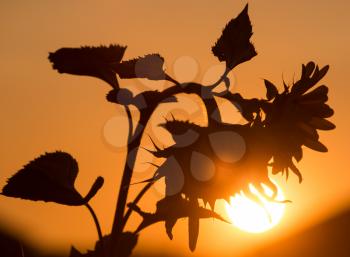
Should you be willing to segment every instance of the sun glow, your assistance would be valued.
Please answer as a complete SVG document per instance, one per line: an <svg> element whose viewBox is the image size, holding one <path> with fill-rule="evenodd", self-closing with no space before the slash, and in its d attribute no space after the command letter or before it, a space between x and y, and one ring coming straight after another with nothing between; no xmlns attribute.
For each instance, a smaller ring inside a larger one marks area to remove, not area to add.
<svg viewBox="0 0 350 257"><path fill-rule="evenodd" d="M261 204L260 204L244 195L244 193L237 194L230 198L230 204L226 203L226 210L231 221L233 225L242 230L247 232L254 233L261 233L271 229L279 223L284 213L285 205L284 203L278 203L269 201L264 198L252 184L249 185L250 192L261 200ZM278 190L276 200L281 201L285 200L283 193L281 188L277 184ZM270 196L273 194L272 190L265 185L262 185L266 194Z"/></svg>

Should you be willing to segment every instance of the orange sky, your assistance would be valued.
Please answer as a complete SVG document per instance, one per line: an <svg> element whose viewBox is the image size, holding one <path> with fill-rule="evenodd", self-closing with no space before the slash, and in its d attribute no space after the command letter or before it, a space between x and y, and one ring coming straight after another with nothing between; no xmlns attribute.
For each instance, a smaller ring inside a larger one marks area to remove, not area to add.
<svg viewBox="0 0 350 257"><path fill-rule="evenodd" d="M64 46L71 47L116 43L128 45L126 58L159 51L165 58L169 74L174 74L173 64L181 56L191 56L199 65L199 72L195 80L201 82L208 69L219 63L209 51L226 23L240 12L247 1L230 0L128 1L105 0L101 1L25 1L13 0L0 2L0 88L0 114L2 121L0 128L0 188L4 185L7 178L34 157L44 152L59 149L69 152L79 160L80 172L75 186L82 192L87 191L97 175L105 176L105 185L92 202L101 220L103 231L109 232L112 221L116 196L124 159L124 151L108 145L103 132L107 121L122 112L115 107L104 100L109 86L96 79L59 74L52 70L47 59L48 52ZM349 121L348 117L350 88L347 84L350 52L349 16L350 2L345 0L293 1L250 1L250 12L254 33L253 40L259 56L235 69L236 90L246 97L263 96L265 90L261 78L266 78L280 85L282 73L287 82L291 82L294 73L298 76L301 64L313 60L322 65L330 64L331 70L322 82L330 87L330 105L337 111L332 120L337 126L336 130L321 134L321 139L329 148L329 154L319 154L306 149L303 161L298 165L304 176L304 182L299 186L296 177L291 177L288 183L280 182L287 197L294 202L287 207L287 213L279 226L270 232L259 235L245 234L228 225L210 220L202 221L199 241L196 252L190 256L202 256L215 253L226 256L250 250L252 245L257 245L284 236L317 222L345 207L350 205L350 174L346 165L347 155ZM0 222L46 249L62 249L67 252L71 243L81 249L92 248L96 238L95 229L87 211L82 207L66 207L54 204L37 203L0 197ZM154 250L159 247L188 255L186 222L181 222L174 228L174 241L168 241L161 223L142 232L137 251ZM141 204L151 210L159 196L153 190ZM133 84L142 87L141 81L121 81L122 86ZM131 227L139 221L138 217L133 217ZM139 173L136 178L145 177L148 173ZM136 185L131 191L131 196L138 190Z"/></svg>

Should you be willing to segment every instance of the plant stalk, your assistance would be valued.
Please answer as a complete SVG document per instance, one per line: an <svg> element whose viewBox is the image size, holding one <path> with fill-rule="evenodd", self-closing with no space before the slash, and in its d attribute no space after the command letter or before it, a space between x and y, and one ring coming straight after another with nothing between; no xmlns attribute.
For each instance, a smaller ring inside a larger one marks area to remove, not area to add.
<svg viewBox="0 0 350 257"><path fill-rule="evenodd" d="M195 93L199 95L201 94L201 85L195 84L189 86L183 87L177 83L175 85L159 93L160 97L154 102L155 99L150 100L148 108L143 112L141 114L140 120L135 130L138 131L137 136L133 138L133 126L131 113L128 106L124 106L129 122L129 128L127 150L127 154L118 196L117 204L112 227L111 236L115 246L112 250L112 257L116 255L121 246L119 240L126 223L132 212L132 210L128 210L125 216L124 215L127 201L127 197L137 154L131 154L132 150L140 146L142 136L147 124L147 123L153 112L161 101L169 97L183 92L186 93ZM151 183L146 185L133 202L137 203L153 184ZM225 72L218 82L213 85L220 84L227 75L229 71L225 71Z"/></svg>
<svg viewBox="0 0 350 257"><path fill-rule="evenodd" d="M135 130L141 129L141 133L137 137L133 139L133 128L132 117L129 106L124 106L128 119L129 124L129 128L127 150L127 154L125 163L124 167L124 171L122 176L122 180L120 185L117 203L115 214L112 227L111 235L112 239L115 243L115 247L112 249L114 256L120 247L119 242L120 237L123 231L123 223L124 215L127 199L129 186L131 182L132 175L134 166L136 159L136 154L131 154L131 152L135 147L139 146L141 140L143 129L139 124Z"/></svg>
<svg viewBox="0 0 350 257"><path fill-rule="evenodd" d="M86 203L85 205L89 211L91 215L93 218L97 231L99 240L102 242L103 237L101 228L96 214L93 209L89 204L90 203Z"/></svg>
<svg viewBox="0 0 350 257"><path fill-rule="evenodd" d="M106 257L106 251L103 239L103 236L102 231L100 226L99 221L95 212L89 203L86 203L85 205L89 211L91 215L93 218L97 231L99 240L101 245L101 249L102 255L104 257Z"/></svg>
<svg viewBox="0 0 350 257"><path fill-rule="evenodd" d="M149 181L139 193L136 197L132 203L135 205L140 201L143 196L151 187L154 183L154 181L151 181L150 183ZM127 211L123 220L123 226L122 230L124 228L133 210L132 208L129 208Z"/></svg>
<svg viewBox="0 0 350 257"><path fill-rule="evenodd" d="M225 77L226 79L228 74L231 70L227 68L226 68L223 74L218 80L218 81L208 87L211 87L213 89L217 86L224 81Z"/></svg>

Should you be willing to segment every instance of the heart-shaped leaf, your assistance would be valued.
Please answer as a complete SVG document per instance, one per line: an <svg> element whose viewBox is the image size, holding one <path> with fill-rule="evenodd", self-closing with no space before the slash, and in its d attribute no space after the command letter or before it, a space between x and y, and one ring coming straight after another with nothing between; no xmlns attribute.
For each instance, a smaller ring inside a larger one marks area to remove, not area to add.
<svg viewBox="0 0 350 257"><path fill-rule="evenodd" d="M102 186L104 181L102 177L98 177L88 193L85 197L82 197L74 187L74 183L78 173L78 164L74 158L68 153L58 151L51 153L47 153L37 158L30 162L9 179L2 191L2 194L6 196L19 198L36 201L55 202L60 204L76 206L86 204L97 192Z"/></svg>
<svg viewBox="0 0 350 257"><path fill-rule="evenodd" d="M229 22L224 29L221 36L217 41L215 45L212 49L213 54L221 61L225 61L228 69L232 69L239 64L249 60L256 56L257 54L253 45L250 41L252 34L252 28L250 20L248 14L248 4L242 11L235 19L233 19Z"/></svg>

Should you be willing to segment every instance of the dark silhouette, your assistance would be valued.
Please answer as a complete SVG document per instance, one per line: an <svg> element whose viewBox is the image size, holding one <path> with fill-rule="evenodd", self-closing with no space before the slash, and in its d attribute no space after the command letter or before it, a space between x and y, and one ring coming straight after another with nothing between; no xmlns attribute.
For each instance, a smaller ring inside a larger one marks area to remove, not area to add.
<svg viewBox="0 0 350 257"><path fill-rule="evenodd" d="M247 4L243 11L238 15L236 19L231 20L226 26L222 33L222 36L218 40L215 45L212 49L213 54L221 61L225 61L226 63L227 69L232 69L239 64L248 61L252 58L257 55L257 54L253 45L250 41L250 39L253 33L251 23L248 14L248 6Z"/></svg>
<svg viewBox="0 0 350 257"><path fill-rule="evenodd" d="M78 173L78 164L74 158L68 153L58 151L51 153L47 153L32 161L10 178L3 189L1 194L6 196L19 198L36 201L54 202L65 205L72 206L78 206L85 205L88 209L94 220L100 240L102 237L102 232L96 215L93 209L89 204L90 199L95 196L99 189L103 186L104 180L102 177L98 177L85 197L82 197L78 191L74 187L74 183Z"/></svg>
<svg viewBox="0 0 350 257"><path fill-rule="evenodd" d="M88 193L85 197L82 197L74 187L74 183L78 173L78 164L74 158L70 154L62 152L55 152L53 153L47 153L32 161L17 173L9 179L7 184L3 189L2 194L6 196L15 197L24 199L37 201L38 200L55 202L60 204L77 206L86 204L97 192L103 185L103 177L98 177Z"/></svg>
<svg viewBox="0 0 350 257"><path fill-rule="evenodd" d="M215 218L227 222L219 215L213 211L207 209L199 206L198 205L192 206L193 202L185 200L178 194L176 195L167 197L161 200L157 204L157 208L154 214L143 212L137 205L133 204L128 204L128 207L141 215L143 219L142 223L138 227L134 233L139 233L143 229L151 225L160 221L165 221L165 225L167 234L170 239L173 239L172 229L176 223L179 218L189 217L189 233L195 233L195 235L189 237L189 241L190 249L194 251L198 235L199 225L195 218L191 220L192 216L199 218Z"/></svg>
<svg viewBox="0 0 350 257"><path fill-rule="evenodd" d="M102 46L98 47L67 48L60 49L54 53L49 53L49 59L53 64L53 68L57 70L60 73L67 73L77 75L93 76L102 79L114 88L118 88L118 82L115 76L116 67L120 62L123 57L126 47L115 45L111 45L107 47Z"/></svg>
<svg viewBox="0 0 350 257"><path fill-rule="evenodd" d="M230 81L227 75L236 66L253 58L257 54L251 41L252 28L248 13L248 4L239 15L228 23L212 50L213 54L221 61L226 62L226 70L216 83L209 85L203 85L193 82L179 83L163 70L164 58L157 54L150 54L130 60L122 61L126 47L115 45L95 47L63 48L49 54L49 58L57 72L96 77L108 83L113 89L105 96L109 102L123 105L129 120L129 130L127 150L128 154L119 191L111 234L103 237L98 225L97 218L87 202L103 184L102 178L98 178L87 196L83 198L74 188L73 184L78 171L77 163L69 154L60 152L46 154L31 162L9 180L3 191L4 195L32 200L54 201L62 204L75 205L85 204L91 212L98 227L99 240L94 251L82 254L72 247L71 257L82 256L129 256L136 244L139 232L155 222L164 221L167 235L172 239L172 229L179 218L188 218L189 238L189 247L191 251L195 250L199 233L200 219L211 217L224 221L214 210L216 199L228 199L232 195L243 190L245 194L260 203L260 199L250 192L248 186L251 182L269 201L276 201L277 188L268 175L268 166L272 167L273 175L279 172L286 173L287 179L291 170L302 182L302 177L293 160L298 162L303 158L302 145L320 152L326 152L327 148L320 142L317 130L328 130L336 128L333 124L325 119L333 116L333 110L326 104L328 89L325 85L313 88L324 77L328 70L328 65L320 69L313 61L303 66L300 79L288 87L283 81L284 89L281 93L272 82L265 80L266 99L246 99L238 93L229 92ZM131 153L135 148L140 148L141 140L148 121L156 108L163 102L174 102L178 93L196 94L201 98L206 108L207 125L203 127L188 121L178 120L174 117L160 125L171 133L175 142L173 146L159 147L153 141L154 150L146 149L157 157L165 158L165 162L158 167L153 177L141 182L146 184L133 201L127 205L127 197L131 182L136 155ZM119 87L118 77L122 79L143 78L154 80L167 80L174 84L163 91L149 90L134 96L130 90ZM157 211L152 214L139 209L138 202L153 184L152 183L165 176L166 196L157 203ZM221 119L218 105L214 97L220 97L228 100L238 107L246 121L244 125L224 123ZM143 221L133 233L124 231L125 225L133 210L142 216ZM140 110L140 118L137 124L133 123L129 105L135 105ZM182 135L192 131L191 140L187 140L184 147ZM274 195L267 195L263 189L262 183L271 188ZM221 92L214 92L215 87L223 83L227 88ZM199 200L204 200L205 207L199 206Z"/></svg>

